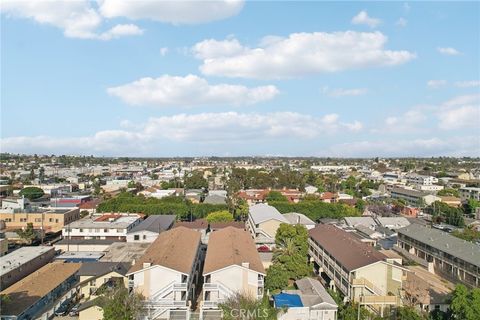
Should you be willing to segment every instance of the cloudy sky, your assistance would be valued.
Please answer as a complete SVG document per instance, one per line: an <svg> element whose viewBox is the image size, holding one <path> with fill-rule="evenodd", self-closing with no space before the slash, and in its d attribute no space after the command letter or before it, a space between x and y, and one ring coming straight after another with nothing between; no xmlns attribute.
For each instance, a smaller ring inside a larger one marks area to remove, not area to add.
<svg viewBox="0 0 480 320"><path fill-rule="evenodd" d="M1 0L1 152L52 154L78 154L114 156L192 156L211 155L224 156L255 155L364 157L369 156L480 156L480 2L246 2L235 0L208 2L193 1L171 2L110 0L88 1L18 1Z"/></svg>

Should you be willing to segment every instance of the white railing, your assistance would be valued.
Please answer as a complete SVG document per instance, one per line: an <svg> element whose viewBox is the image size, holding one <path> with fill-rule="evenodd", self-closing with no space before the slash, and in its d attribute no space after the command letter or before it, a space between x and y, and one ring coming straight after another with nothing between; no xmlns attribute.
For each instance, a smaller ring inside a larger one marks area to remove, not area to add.
<svg viewBox="0 0 480 320"><path fill-rule="evenodd" d="M150 300L146 303L146 307L150 308L167 307L186 307L187 305L187 301L185 300L164 299L158 299L160 300Z"/></svg>

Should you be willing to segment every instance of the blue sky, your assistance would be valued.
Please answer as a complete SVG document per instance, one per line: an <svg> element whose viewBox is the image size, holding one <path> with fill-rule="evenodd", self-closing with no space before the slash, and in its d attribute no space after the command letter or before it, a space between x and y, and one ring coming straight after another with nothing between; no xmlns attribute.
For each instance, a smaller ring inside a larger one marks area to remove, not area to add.
<svg viewBox="0 0 480 320"><path fill-rule="evenodd" d="M2 1L1 56L1 152L119 156L283 155L288 156L476 156L480 155L480 3L474 2L249 2L236 1L196 2L114 1Z"/></svg>

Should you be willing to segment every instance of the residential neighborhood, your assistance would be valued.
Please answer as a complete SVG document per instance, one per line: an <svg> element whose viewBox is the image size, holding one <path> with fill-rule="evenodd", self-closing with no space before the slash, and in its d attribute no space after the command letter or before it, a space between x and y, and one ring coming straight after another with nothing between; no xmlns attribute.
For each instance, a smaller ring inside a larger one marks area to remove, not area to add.
<svg viewBox="0 0 480 320"><path fill-rule="evenodd" d="M480 320L480 1L398 1L110 0L0 0L0 320Z"/></svg>

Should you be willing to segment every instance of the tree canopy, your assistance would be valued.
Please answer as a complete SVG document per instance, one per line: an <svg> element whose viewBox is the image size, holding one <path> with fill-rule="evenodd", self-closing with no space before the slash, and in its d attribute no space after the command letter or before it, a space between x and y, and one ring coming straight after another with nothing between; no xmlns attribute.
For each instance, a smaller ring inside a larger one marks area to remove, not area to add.
<svg viewBox="0 0 480 320"><path fill-rule="evenodd" d="M129 293L127 288L123 286L118 286L114 289L105 291L105 292L100 298L99 304L103 311L103 320L136 320L144 313L143 304L144 297L136 292Z"/></svg>
<svg viewBox="0 0 480 320"><path fill-rule="evenodd" d="M230 222L234 220L233 216L230 212L226 210L221 210L223 211L218 211L212 212L207 215L206 219L209 223L220 222Z"/></svg>
<svg viewBox="0 0 480 320"><path fill-rule="evenodd" d="M266 201L269 203L275 201L285 202L289 200L288 199L278 191L271 191L267 194L266 199Z"/></svg>
<svg viewBox="0 0 480 320"><path fill-rule="evenodd" d="M44 195L44 191L40 188L36 187L25 187L27 188L23 188L19 193L20 196L24 196L26 198L30 200L34 200L40 198Z"/></svg>

